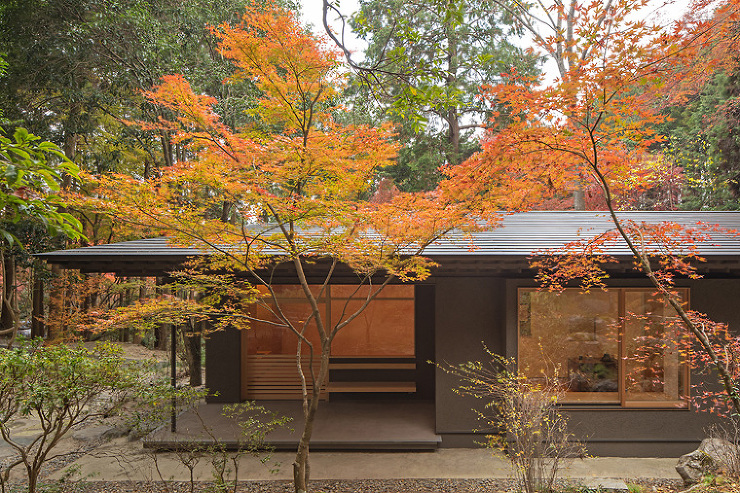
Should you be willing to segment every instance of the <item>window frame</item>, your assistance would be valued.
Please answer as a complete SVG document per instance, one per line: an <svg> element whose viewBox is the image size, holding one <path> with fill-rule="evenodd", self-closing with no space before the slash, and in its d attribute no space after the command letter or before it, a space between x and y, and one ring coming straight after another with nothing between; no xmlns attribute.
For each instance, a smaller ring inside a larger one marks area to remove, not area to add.
<svg viewBox="0 0 740 493"><path fill-rule="evenodd" d="M682 377L685 383L684 388L679 395L679 399L670 401L650 400L643 401L635 400L629 400L626 382L626 367L627 363L625 337L625 322L626 306L625 297L628 292L655 292L655 288L642 286L626 285L624 286L610 286L605 291L616 291L618 298L618 315L619 323L617 347L618 351L618 380L617 401L611 402L596 402L569 400L561 400L559 405L576 408L591 407L613 409L617 408L636 409L666 409L689 410L691 406L690 401L691 384L690 379L690 367L685 358L680 363L678 379ZM520 307L521 293L526 292L536 292L541 290L534 286L516 286L516 292L514 318L514 326L516 337L516 349L515 353L517 365L521 363L521 348ZM688 308L690 304L691 289L683 286L674 288L682 294L683 304ZM579 288L565 288L569 291L583 291Z"/></svg>

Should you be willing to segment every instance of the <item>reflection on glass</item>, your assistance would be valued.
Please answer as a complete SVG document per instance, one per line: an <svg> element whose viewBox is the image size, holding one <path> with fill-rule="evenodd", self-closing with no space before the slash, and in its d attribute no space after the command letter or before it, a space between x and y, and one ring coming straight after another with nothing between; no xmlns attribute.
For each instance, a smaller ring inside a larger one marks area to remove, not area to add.
<svg viewBox="0 0 740 493"><path fill-rule="evenodd" d="M666 403L685 407L684 397L688 390L688 370L677 349L678 326L675 312L649 289L613 288L606 292L583 293L578 290L566 290L561 293L541 292L529 289L520 289L518 307L519 351L519 366L529 379L556 382L564 392L563 400L599 403L622 403L635 406ZM680 290L681 298L686 299L688 290ZM622 323L625 333L619 334Z"/></svg>
<svg viewBox="0 0 740 493"><path fill-rule="evenodd" d="M273 304L267 306L253 305L249 315L263 321L252 321L251 326L247 331L247 354L273 354L278 355L295 354L297 350L298 337L290 328L282 326ZM308 303L282 302L280 307L285 317L289 319L296 329L303 332L304 336L309 340L316 350L320 348L320 341L316 325L311 316L311 309ZM322 302L320 306L326 311L326 304ZM308 346L303 344L303 351L308 351Z"/></svg>
<svg viewBox="0 0 740 493"><path fill-rule="evenodd" d="M615 402L619 401L618 388L619 372L618 319L618 294L614 292L596 292L585 295L575 290L567 290L560 294L548 292L521 291L519 307L519 361L529 379L549 379L558 383L565 392L564 401Z"/></svg>
<svg viewBox="0 0 740 493"><path fill-rule="evenodd" d="M686 368L680 357L676 342L678 337L675 311L664 303L662 298L649 291L626 291L625 296L625 334L626 374L625 384L627 401L661 401L678 403L682 396L686 395Z"/></svg>
<svg viewBox="0 0 740 493"><path fill-rule="evenodd" d="M413 286L402 285L398 286L386 286L370 304L355 318L338 332L332 344L332 356L349 357L377 356L398 357L413 357L415 353L415 310ZM248 354L296 354L298 338L289 328L280 326L280 319L276 314L277 310L269 297L264 297L264 303L252 305L249 315L262 321L252 321L246 335ZM331 327L346 319L360 308L370 291L367 286L360 287L349 285L332 285L318 304L324 322L331 322ZM279 296L279 306L283 313L299 331L305 329L304 334L317 351L320 347L318 331L309 303L305 300L300 286L286 285L273 287ZM312 292L318 293L321 286L311 286ZM304 351L308 349L304 344Z"/></svg>
<svg viewBox="0 0 740 493"><path fill-rule="evenodd" d="M338 333L332 346L332 355L341 357L366 356L413 357L415 353L414 336L414 299L388 299L376 298L358 317L353 320ZM338 323L359 308L363 302L333 299L331 306L332 324Z"/></svg>

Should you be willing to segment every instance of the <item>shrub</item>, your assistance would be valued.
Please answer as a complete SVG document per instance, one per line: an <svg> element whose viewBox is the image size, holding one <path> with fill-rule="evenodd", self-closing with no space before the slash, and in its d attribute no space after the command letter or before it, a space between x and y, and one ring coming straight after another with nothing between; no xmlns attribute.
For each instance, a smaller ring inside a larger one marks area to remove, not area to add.
<svg viewBox="0 0 740 493"><path fill-rule="evenodd" d="M482 422L495 432L487 437L486 445L491 448L503 450L508 458L520 487L527 493L539 491L553 492L556 479L563 460L568 457L583 457L586 448L567 431L567 420L557 406L559 391L557 384L544 377L536 382L528 380L517 369L515 361L493 353L486 348L490 361L486 363L471 362L456 366L448 365L444 370L460 378L462 383L455 391L460 394L487 400L483 411L476 411Z"/></svg>
<svg viewBox="0 0 740 493"><path fill-rule="evenodd" d="M17 459L4 466L0 480L0 485L4 491L12 468L21 465L26 469L29 493L35 493L42 467L51 457L54 449L65 435L76 426L95 417L109 416L119 410L124 402L150 384L146 379L139 365L125 360L120 356L120 348L111 344L101 344L91 351L82 346L69 346L61 344L43 346L40 339L8 349L0 349L0 436L17 454ZM13 419L24 417L36 420L40 426L39 435L29 443L17 440L10 425Z"/></svg>

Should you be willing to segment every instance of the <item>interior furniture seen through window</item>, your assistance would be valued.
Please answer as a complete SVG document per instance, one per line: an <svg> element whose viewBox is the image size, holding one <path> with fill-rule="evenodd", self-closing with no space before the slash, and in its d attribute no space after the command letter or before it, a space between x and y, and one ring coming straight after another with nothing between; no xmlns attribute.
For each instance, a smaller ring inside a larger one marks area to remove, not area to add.
<svg viewBox="0 0 740 493"><path fill-rule="evenodd" d="M559 293L520 288L518 292L518 366L529 379L556 382L563 393L562 402L621 405L627 407L686 407L686 396L688 392L688 367L677 349L678 326L675 311L650 289L632 288L610 288L606 291L583 292L577 289L567 289ZM679 294L684 302L688 302L688 289L678 289Z"/></svg>

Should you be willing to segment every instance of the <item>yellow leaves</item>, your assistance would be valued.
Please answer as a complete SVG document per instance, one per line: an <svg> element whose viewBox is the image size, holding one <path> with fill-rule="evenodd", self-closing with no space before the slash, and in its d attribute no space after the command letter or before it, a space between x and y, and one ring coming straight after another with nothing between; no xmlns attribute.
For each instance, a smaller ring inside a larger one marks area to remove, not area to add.
<svg viewBox="0 0 740 493"><path fill-rule="evenodd" d="M233 27L225 23L212 31L220 39L219 48L223 55L233 60L237 70L234 79L251 79L263 93L262 102L255 112L267 123L289 123L289 127L305 130L314 118L320 118L321 106L326 104L335 96L340 77L338 70L339 54L298 24L292 13L268 4L267 6L250 6L244 16L240 25Z"/></svg>

